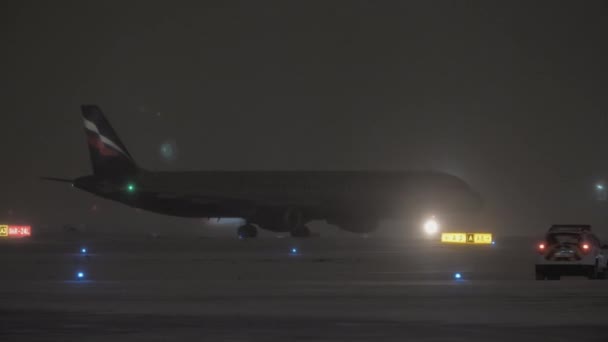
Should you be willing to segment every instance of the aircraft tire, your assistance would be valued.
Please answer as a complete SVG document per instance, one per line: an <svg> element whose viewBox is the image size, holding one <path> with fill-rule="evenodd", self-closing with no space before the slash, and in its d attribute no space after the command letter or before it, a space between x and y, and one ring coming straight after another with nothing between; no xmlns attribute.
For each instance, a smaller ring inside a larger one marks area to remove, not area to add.
<svg viewBox="0 0 608 342"><path fill-rule="evenodd" d="M310 237L311 235L311 233L309 229L306 225L300 225L296 227L290 232L290 233L292 237L303 238Z"/></svg>
<svg viewBox="0 0 608 342"><path fill-rule="evenodd" d="M237 235L239 239L243 239L256 238L257 236L257 229L254 225L250 224L246 224L242 226L240 226L237 230Z"/></svg>

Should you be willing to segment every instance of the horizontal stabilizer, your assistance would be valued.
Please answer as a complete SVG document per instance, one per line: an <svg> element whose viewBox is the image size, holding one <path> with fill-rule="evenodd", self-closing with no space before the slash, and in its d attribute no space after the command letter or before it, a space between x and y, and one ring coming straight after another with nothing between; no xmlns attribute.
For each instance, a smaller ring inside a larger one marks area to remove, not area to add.
<svg viewBox="0 0 608 342"><path fill-rule="evenodd" d="M73 183L74 181L75 180L69 179L60 178L52 177L39 177L43 180L54 181L60 182Z"/></svg>

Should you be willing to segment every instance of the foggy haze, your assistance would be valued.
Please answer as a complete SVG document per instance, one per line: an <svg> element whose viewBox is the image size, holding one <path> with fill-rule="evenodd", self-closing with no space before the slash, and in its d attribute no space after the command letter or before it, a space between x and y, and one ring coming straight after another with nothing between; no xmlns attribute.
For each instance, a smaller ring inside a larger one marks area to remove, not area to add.
<svg viewBox="0 0 608 342"><path fill-rule="evenodd" d="M40 182L38 176L75 177L91 172L78 105L91 102L102 107L137 162L146 168L158 170L388 170L433 169L462 177L486 200L479 225L502 234L540 234L552 223L591 223L600 235L607 234L608 204L595 198L595 183L608 180L606 79L608 74L606 3L601 1L571 2L506 2L501 5L483 2L374 2L370 1L252 2L114 2L70 1L38 2L5 1L0 4L2 51L0 55L2 189L0 220L52 224L106 222L119 227L173 224L194 228L203 226L199 220L164 218L105 201L60 184Z"/></svg>

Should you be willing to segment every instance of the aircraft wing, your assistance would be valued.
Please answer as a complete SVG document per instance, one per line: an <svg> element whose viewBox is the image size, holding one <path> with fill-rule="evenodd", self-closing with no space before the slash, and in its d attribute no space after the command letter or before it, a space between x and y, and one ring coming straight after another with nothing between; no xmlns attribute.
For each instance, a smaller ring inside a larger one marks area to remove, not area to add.
<svg viewBox="0 0 608 342"><path fill-rule="evenodd" d="M164 192L160 193L152 194L154 197L160 200L180 200L187 201L198 204L209 204L228 203L239 204L237 203L246 204L250 204L251 202L247 200L235 199L226 197L218 196L208 196L196 194L187 194L171 193Z"/></svg>
<svg viewBox="0 0 608 342"><path fill-rule="evenodd" d="M169 200L180 200L187 201L194 204L207 205L217 205L228 206L252 209L256 207L286 207L295 206L299 207L310 206L316 206L320 203L304 203L285 200L276 200L264 198L235 198L220 196L211 196L192 193L185 194L164 192L155 194L155 197L160 200L164 199Z"/></svg>

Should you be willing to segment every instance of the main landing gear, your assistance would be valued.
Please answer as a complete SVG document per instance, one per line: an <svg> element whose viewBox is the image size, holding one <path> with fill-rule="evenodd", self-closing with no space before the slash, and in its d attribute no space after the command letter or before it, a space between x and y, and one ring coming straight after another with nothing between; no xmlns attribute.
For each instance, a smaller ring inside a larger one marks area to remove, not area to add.
<svg viewBox="0 0 608 342"><path fill-rule="evenodd" d="M310 237L311 233L309 229L306 225L298 225L291 230L290 233L292 237L303 238Z"/></svg>
<svg viewBox="0 0 608 342"><path fill-rule="evenodd" d="M239 239L257 238L257 228L252 224L247 223L246 225L240 226L237 230L237 235Z"/></svg>
<svg viewBox="0 0 608 342"><path fill-rule="evenodd" d="M255 225L248 223L241 226L237 229L237 234L238 238L242 240L244 239L257 238L257 229ZM311 236L311 233L309 229L306 225L298 225L289 231L291 236L297 238L306 238Z"/></svg>

